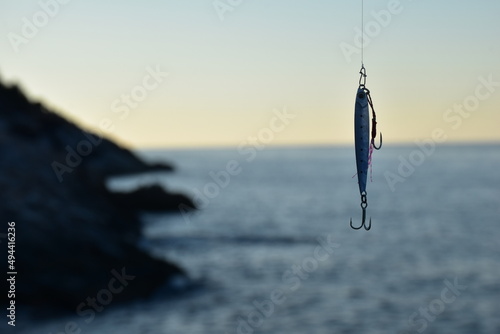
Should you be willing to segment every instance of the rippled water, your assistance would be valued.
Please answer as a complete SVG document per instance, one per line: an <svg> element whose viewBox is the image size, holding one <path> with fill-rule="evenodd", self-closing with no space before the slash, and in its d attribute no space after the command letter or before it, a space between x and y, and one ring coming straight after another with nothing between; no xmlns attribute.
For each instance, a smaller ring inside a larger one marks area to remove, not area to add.
<svg viewBox="0 0 500 334"><path fill-rule="evenodd" d="M112 182L111 187L126 189L141 183L160 182L171 188L192 193L204 209L192 215L145 215L145 246L155 254L175 261L187 270L198 286L174 297L158 295L156 299L108 308L89 323L77 316L51 321L27 320L16 329L23 333L60 333L69 321L74 321L84 333L362 333L447 333L462 334L500 333L500 173L500 146L440 146L427 155L416 147L385 147L374 155L373 182L368 184L368 216L372 217L373 228L369 231L349 229L349 217L359 224L361 215L352 148L286 148L258 151L254 160L233 150L142 151L147 159L174 161L178 168L174 174L154 174ZM218 185L213 175L218 175Z"/></svg>

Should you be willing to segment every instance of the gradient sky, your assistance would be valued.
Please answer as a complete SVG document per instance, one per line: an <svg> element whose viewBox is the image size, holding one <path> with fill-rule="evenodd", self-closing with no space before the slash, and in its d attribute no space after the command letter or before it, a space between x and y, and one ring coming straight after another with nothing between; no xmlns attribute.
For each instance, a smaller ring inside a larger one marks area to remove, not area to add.
<svg viewBox="0 0 500 334"><path fill-rule="evenodd" d="M222 14L215 9L213 0L177 0L121 1L73 0L61 5L57 0L3 0L0 4L0 75L4 81L20 83L30 95L86 127L98 129L103 119L114 127L105 134L134 147L176 147L222 145L237 146L251 136L262 135L274 116L273 110L286 110L296 116L281 132L275 134L271 144L352 144L354 100L359 78L360 56L354 53L351 61L342 53L341 43L354 44L356 28L360 29L361 1L309 0L219 0L232 8ZM449 141L496 141L500 140L500 1L365 0L365 29L371 28L365 47L365 65L368 73L367 86L371 91L385 143L400 143L431 138L434 129L442 128ZM122 94L138 93L149 68L158 68L170 74L125 114ZM387 11L389 6L396 11L379 24L371 12ZM39 23L35 36L25 22ZM480 82L480 77L498 84L487 88ZM468 103L468 111L452 110ZM52 16L41 13L43 2L46 9ZM478 90L481 100L474 97Z"/></svg>

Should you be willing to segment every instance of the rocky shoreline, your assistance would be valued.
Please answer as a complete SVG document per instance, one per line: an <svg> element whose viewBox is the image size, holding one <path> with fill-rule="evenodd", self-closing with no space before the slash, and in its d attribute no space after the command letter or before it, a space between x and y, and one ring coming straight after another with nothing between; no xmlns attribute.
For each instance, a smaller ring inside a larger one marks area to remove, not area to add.
<svg viewBox="0 0 500 334"><path fill-rule="evenodd" d="M30 102L18 87L0 84L0 211L4 226L0 232L0 246L2 254L7 254L7 222L15 222L16 230L15 258L17 271L15 297L15 303L39 306L51 305L74 310L80 306L93 298L116 301L147 297L160 287L164 288L171 281L186 276L185 270L172 263L155 258L137 247L141 232L138 211L160 211L176 210L180 203L194 208L193 201L181 194L172 194L157 186L147 189L141 189L128 194L110 192L105 185L106 180L113 176L140 173L156 170L174 170L171 166L163 164L147 164L136 157L133 153L109 140L84 130L53 112L47 110L39 103ZM6 282L2 280L2 291L9 291ZM7 294L2 293L2 299L8 303Z"/></svg>

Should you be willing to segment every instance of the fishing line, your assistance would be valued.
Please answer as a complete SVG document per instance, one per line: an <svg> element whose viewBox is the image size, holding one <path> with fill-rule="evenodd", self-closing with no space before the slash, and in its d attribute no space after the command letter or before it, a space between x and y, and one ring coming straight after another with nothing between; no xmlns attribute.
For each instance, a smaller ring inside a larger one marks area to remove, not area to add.
<svg viewBox="0 0 500 334"><path fill-rule="evenodd" d="M364 0L361 0L361 64L363 68L364 66Z"/></svg>

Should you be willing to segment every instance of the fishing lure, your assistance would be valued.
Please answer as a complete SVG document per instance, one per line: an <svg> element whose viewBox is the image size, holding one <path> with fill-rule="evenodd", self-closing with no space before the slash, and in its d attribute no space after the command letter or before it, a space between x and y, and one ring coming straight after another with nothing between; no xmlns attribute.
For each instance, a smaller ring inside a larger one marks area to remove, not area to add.
<svg viewBox="0 0 500 334"><path fill-rule="evenodd" d="M358 227L354 227L351 219L350 224L351 228L358 230L363 227L368 231L371 227L371 217L368 225L365 226L367 202L367 196L366 187L368 170L371 165L371 161L373 149L379 150L382 146L382 134L380 134L380 142L378 148L375 144L375 140L377 132L376 127L377 123L376 116L371 97L370 92L366 87L366 70L363 64L360 73L359 86L357 90L355 106L355 127L354 131L355 135L355 146L357 173L359 189L361 197L362 219L362 224ZM372 111L372 119L371 140L370 138L369 107Z"/></svg>

